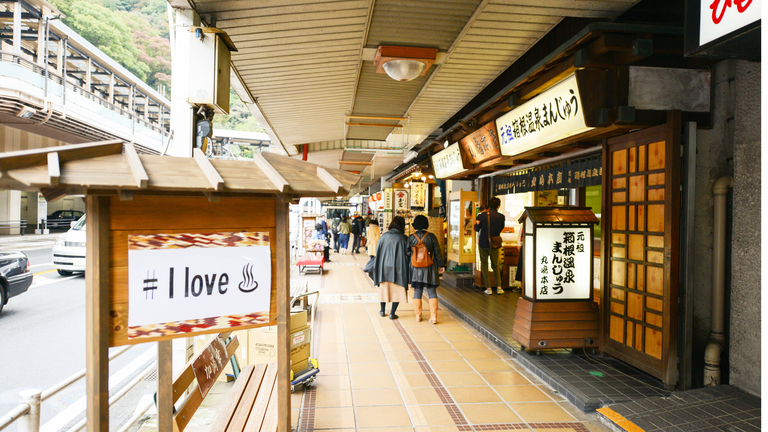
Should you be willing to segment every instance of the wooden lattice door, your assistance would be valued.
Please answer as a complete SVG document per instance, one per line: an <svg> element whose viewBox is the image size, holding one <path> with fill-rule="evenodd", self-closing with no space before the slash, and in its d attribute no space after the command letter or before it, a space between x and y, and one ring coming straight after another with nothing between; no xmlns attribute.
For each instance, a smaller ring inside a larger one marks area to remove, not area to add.
<svg viewBox="0 0 768 432"><path fill-rule="evenodd" d="M605 257L602 311L603 321L603 351L659 378L668 386L675 386L677 379L677 303L679 233L680 169L680 125L679 114L672 112L668 124L607 140L604 146L605 175L603 182L603 257Z"/></svg>

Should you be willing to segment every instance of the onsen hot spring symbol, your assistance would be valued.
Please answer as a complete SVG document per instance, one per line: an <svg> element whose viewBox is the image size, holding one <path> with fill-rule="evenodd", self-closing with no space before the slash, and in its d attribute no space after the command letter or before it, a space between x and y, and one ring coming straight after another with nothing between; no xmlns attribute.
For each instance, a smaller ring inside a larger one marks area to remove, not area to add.
<svg viewBox="0 0 768 432"><path fill-rule="evenodd" d="M242 268L243 281L237 286L241 291L248 293L253 291L258 287L258 283L255 279L253 275L253 265L249 263Z"/></svg>

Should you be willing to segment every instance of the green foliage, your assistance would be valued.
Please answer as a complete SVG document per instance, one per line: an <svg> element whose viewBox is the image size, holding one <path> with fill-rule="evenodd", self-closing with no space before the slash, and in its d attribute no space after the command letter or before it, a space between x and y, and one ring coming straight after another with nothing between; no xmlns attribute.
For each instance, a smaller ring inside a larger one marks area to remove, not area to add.
<svg viewBox="0 0 768 432"><path fill-rule="evenodd" d="M260 132L264 131L245 105L237 95L233 89L230 89L230 115L215 115L213 120L215 128L220 129L245 131Z"/></svg>
<svg viewBox="0 0 768 432"><path fill-rule="evenodd" d="M153 88L159 90L161 86L166 86L166 96L170 97L171 79L171 52L167 11L167 0L50 0L53 5L66 15L64 23L134 74ZM263 130L234 92L230 88L230 115L214 117L214 127L231 130L258 131ZM247 153L250 149L242 150Z"/></svg>

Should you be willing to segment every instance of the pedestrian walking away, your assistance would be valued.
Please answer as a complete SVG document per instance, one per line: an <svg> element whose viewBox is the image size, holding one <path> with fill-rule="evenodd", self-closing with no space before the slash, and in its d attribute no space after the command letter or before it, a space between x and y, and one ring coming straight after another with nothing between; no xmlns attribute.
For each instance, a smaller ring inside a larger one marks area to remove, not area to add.
<svg viewBox="0 0 768 432"><path fill-rule="evenodd" d="M361 216L356 214L351 223L352 225L352 232L354 236L353 247L353 253L360 253L359 249L361 245L361 239L365 231L364 222Z"/></svg>
<svg viewBox="0 0 768 432"><path fill-rule="evenodd" d="M432 233L426 232L430 224L426 216L419 215L414 218L412 225L416 231L408 237L408 245L410 272L410 283L413 290L413 299L416 321L422 321L422 302L423 290L426 289L429 300L430 312L430 323L437 324L438 302L436 290L439 284L439 277L445 270L442 252L437 237Z"/></svg>
<svg viewBox="0 0 768 432"><path fill-rule="evenodd" d="M388 231L381 235L378 241L374 263L374 284L379 287L381 308L380 313L382 317L386 316L385 308L388 301L392 303L389 318L393 320L399 318L395 313L400 302L407 301L407 288L410 276L409 256L407 250L408 238L404 235L405 221L402 216L395 216L389 226Z"/></svg>
<svg viewBox="0 0 768 432"><path fill-rule="evenodd" d="M345 255L347 251L350 233L351 233L351 226L348 221L346 216L343 216L338 227L339 235L339 241L341 254Z"/></svg>
<svg viewBox="0 0 768 432"><path fill-rule="evenodd" d="M501 246L499 237L505 225L505 216L498 212L500 205L500 199L497 197L492 197L488 204L488 210L480 213L476 218L475 231L479 233L477 236L478 240L479 255L483 280L486 288L485 294L493 294L493 288L491 287L488 275L488 259L490 259L491 265L491 269L493 270L496 293L500 295L504 293L501 283L499 256ZM499 241L495 246L491 244L492 241Z"/></svg>
<svg viewBox="0 0 768 432"><path fill-rule="evenodd" d="M367 242L367 248L368 254L370 258L366 265L365 264L364 271L374 280L373 274L374 264L376 254L376 250L380 236L380 232L378 222L373 219L368 226L366 234Z"/></svg>
<svg viewBox="0 0 768 432"><path fill-rule="evenodd" d="M340 245L339 242L339 238L338 227L341 222L340 215L337 211L336 213L335 211L333 220L331 223L331 230L333 238L333 248L335 253L339 253L339 249Z"/></svg>

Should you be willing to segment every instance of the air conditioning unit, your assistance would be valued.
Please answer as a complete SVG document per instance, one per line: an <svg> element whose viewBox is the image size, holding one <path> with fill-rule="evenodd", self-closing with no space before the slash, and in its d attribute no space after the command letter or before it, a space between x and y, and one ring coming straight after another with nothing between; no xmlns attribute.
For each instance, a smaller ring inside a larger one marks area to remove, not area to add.
<svg viewBox="0 0 768 432"><path fill-rule="evenodd" d="M232 41L224 31L211 27L191 27L190 32L190 39L189 90L188 103L197 106L205 106L220 114L228 114L229 110L230 82L230 60L232 51L237 51Z"/></svg>

